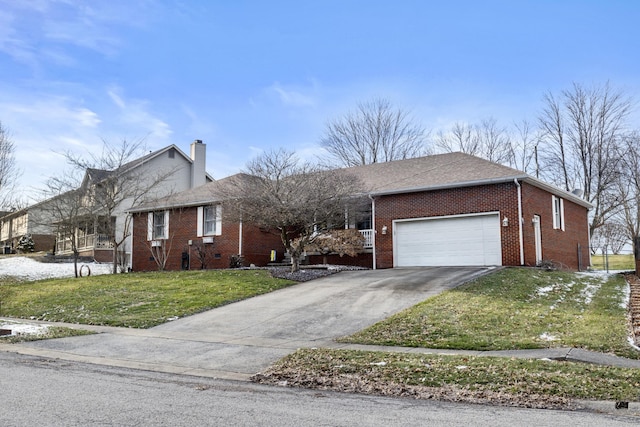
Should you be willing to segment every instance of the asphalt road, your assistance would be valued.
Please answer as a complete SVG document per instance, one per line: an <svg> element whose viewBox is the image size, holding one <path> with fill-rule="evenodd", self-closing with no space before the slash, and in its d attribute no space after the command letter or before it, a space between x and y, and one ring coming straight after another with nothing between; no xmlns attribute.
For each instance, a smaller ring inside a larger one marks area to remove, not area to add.
<svg viewBox="0 0 640 427"><path fill-rule="evenodd" d="M578 425L584 427L612 427L638 425L639 418L594 413L495 407L359 395L264 386L248 383L116 368L0 352L0 425L5 426L246 426L413 426L493 426L497 427Z"/></svg>

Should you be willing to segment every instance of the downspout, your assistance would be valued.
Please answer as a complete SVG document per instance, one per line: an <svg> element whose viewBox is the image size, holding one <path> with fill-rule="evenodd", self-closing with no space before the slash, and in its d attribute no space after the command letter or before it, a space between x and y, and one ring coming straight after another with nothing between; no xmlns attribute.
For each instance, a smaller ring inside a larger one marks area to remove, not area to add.
<svg viewBox="0 0 640 427"><path fill-rule="evenodd" d="M516 177L514 180L514 182L517 188L518 206L518 216L519 236L520 258L520 266L524 265L524 258L523 235L523 228L522 205L522 193L521 186Z"/></svg>
<svg viewBox="0 0 640 427"><path fill-rule="evenodd" d="M372 213L372 226L373 230L372 237L372 246L373 254L372 258L373 264L373 270L376 270L377 263L376 250L376 228L375 217L376 219L375 212L375 199L369 193L368 197L371 199Z"/></svg>
<svg viewBox="0 0 640 427"><path fill-rule="evenodd" d="M239 244L238 251L238 255L242 256L243 244L243 223L241 219L239 222L239 238L238 240Z"/></svg>

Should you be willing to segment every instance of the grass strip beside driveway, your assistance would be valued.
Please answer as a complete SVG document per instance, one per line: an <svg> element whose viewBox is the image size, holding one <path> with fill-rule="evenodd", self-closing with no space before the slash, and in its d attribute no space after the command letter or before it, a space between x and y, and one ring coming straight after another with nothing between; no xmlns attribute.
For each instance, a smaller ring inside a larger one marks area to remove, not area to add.
<svg viewBox="0 0 640 427"><path fill-rule="evenodd" d="M425 301L340 341L351 343L449 349L488 350L531 349L562 347L576 347L638 359L640 354L628 344L629 329L626 303L627 285L622 275L609 276L519 268L507 268Z"/></svg>
<svg viewBox="0 0 640 427"><path fill-rule="evenodd" d="M138 273L94 276L76 279L54 279L32 282L4 284L0 287L0 316L5 316L50 321L141 328L149 328L176 318L183 317L295 284L291 281L273 278L266 270L207 270L201 271Z"/></svg>
<svg viewBox="0 0 640 427"><path fill-rule="evenodd" d="M424 399L433 399L545 408L568 408L574 399L597 400L637 401L640 388L640 370L634 369L606 367L587 364L541 360L511 359L487 357L473 357L320 349L303 349L282 359L266 371L253 377L253 381L262 383L382 395L405 396Z"/></svg>

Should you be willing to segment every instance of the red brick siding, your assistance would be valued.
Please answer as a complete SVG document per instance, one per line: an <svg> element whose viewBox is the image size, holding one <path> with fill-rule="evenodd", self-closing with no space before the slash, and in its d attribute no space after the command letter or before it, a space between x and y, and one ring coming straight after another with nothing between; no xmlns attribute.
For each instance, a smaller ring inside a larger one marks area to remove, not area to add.
<svg viewBox="0 0 640 427"><path fill-rule="evenodd" d="M34 251L41 251L52 252L55 246L55 242L56 238L52 235L40 234L32 234L32 238L34 242ZM17 240L16 243L17 245Z"/></svg>
<svg viewBox="0 0 640 427"><path fill-rule="evenodd" d="M393 220L400 219L419 218L491 212L500 212L500 218L509 217L509 227L501 227L502 261L503 265L519 265L519 239L517 223L517 192L515 184L510 183L439 190L426 192L402 194L376 197L376 222L377 268L388 268L393 267ZM382 226L387 226L387 234L382 234Z"/></svg>
<svg viewBox="0 0 640 427"><path fill-rule="evenodd" d="M564 210L565 230L553 229L553 222L552 195L546 191L523 182L522 187L523 219L523 238L525 253L525 265L535 265L535 248L534 231L532 219L534 215L540 215L542 254L542 259L557 262L571 269L577 270L580 266L584 269L589 266L588 210L583 207L564 198ZM579 264L578 245L581 245L581 259Z"/></svg>
<svg viewBox="0 0 640 427"><path fill-rule="evenodd" d="M257 266L264 266L270 262L271 251L276 250L276 260L282 260L285 252L280 235L275 231L271 231L245 224L243 226L243 244L242 249L245 265L255 264Z"/></svg>
<svg viewBox="0 0 640 427"><path fill-rule="evenodd" d="M170 251L165 270L182 270L182 253L186 252L190 258L190 269L200 269L201 265L194 246L188 244L190 239L194 244L202 242L202 237L197 237L197 207L171 210L169 216ZM207 249L207 269L228 268L230 264L230 257L239 253L239 234L240 228L238 223L222 220L222 234L214 237L214 243L205 245ZM271 233L263 232L256 228L245 224L243 228L243 254L245 258L245 265L254 264L258 266L265 266L269 261L270 250L275 249L282 252L282 245L278 236ZM134 214L133 237L133 271L149 271L158 269L156 262L152 258L150 244L147 240L147 213Z"/></svg>

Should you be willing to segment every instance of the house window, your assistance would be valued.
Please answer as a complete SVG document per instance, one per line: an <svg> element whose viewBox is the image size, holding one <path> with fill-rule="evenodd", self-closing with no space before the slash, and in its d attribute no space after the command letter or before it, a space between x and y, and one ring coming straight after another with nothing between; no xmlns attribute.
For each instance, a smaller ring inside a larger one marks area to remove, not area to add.
<svg viewBox="0 0 640 427"><path fill-rule="evenodd" d="M158 211L154 212L149 212L148 215L147 240L157 240L168 239L169 235L169 211Z"/></svg>
<svg viewBox="0 0 640 427"><path fill-rule="evenodd" d="M197 237L221 235L222 228L221 219L221 205L200 206L197 211Z"/></svg>
<svg viewBox="0 0 640 427"><path fill-rule="evenodd" d="M553 228L556 229L565 230L564 208L564 204L563 199L552 195L552 201L553 223Z"/></svg>
<svg viewBox="0 0 640 427"><path fill-rule="evenodd" d="M216 226L216 210L214 206L206 206L203 210L203 235L214 235Z"/></svg>

